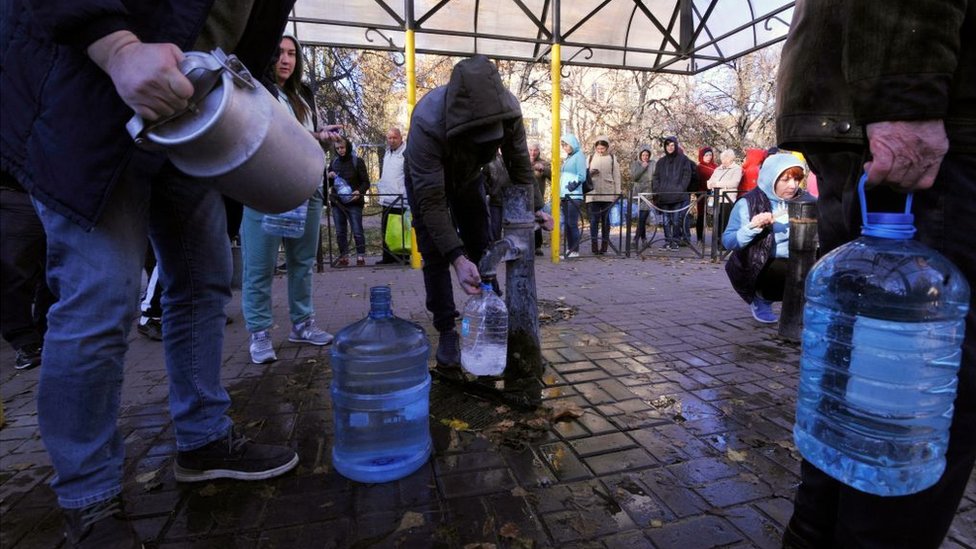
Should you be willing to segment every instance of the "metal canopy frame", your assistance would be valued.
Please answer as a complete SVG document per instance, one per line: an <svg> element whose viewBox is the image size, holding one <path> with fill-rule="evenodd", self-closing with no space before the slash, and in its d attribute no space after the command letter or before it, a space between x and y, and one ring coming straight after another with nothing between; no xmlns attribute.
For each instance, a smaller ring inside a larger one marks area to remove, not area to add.
<svg viewBox="0 0 976 549"><path fill-rule="evenodd" d="M561 64L693 75L786 39L794 1L778 0L407 0L297 0L287 29L307 45L405 52L408 30L416 37L415 53L457 56L483 54L496 59L536 62L549 62L555 45L561 45Z"/></svg>

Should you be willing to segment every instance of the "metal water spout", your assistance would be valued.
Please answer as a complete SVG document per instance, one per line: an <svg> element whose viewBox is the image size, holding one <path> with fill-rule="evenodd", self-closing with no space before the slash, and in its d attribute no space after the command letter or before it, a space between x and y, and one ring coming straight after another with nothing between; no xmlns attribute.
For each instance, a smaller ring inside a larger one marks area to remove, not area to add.
<svg viewBox="0 0 976 549"><path fill-rule="evenodd" d="M478 266L483 280L495 277L498 264L506 261L506 273L505 295L509 316L508 354L505 381L540 379L543 371L539 332L534 265L534 232L536 225L534 211L534 188L530 185L511 185L503 188L503 238L495 242L483 256Z"/></svg>

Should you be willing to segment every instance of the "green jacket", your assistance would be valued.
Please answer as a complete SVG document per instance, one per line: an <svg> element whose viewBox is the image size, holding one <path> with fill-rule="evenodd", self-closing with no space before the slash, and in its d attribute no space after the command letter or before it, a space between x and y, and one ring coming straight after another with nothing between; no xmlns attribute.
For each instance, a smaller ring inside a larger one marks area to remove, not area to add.
<svg viewBox="0 0 976 549"><path fill-rule="evenodd" d="M814 142L864 144L864 124L879 121L945 119L951 151L973 153L976 149L976 0L895 0L873 1L825 0L797 0L790 32L783 51L777 82L777 133L780 146L794 149L797 144Z"/></svg>

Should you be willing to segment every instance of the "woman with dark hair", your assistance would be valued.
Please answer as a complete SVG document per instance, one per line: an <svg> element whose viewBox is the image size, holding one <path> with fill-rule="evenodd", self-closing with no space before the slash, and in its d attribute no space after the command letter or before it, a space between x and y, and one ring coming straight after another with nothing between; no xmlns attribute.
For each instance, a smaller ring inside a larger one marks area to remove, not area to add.
<svg viewBox="0 0 976 549"><path fill-rule="evenodd" d="M733 206L728 224L722 236L723 246L732 252L726 264L726 271L735 291L750 305L753 317L760 323L775 323L778 319L772 309L772 302L782 300L786 275L786 262L789 251L789 219L785 202L804 193L800 186L805 174L803 164L793 155L782 154L771 157L763 165L758 176L758 186L740 197Z"/></svg>
<svg viewBox="0 0 976 549"><path fill-rule="evenodd" d="M708 187L707 183L718 166L714 161L714 153L712 147L707 146L699 148L697 170L698 178L696 212L697 210L695 230L697 242L701 242L704 229L704 225L706 216L706 206Z"/></svg>
<svg viewBox="0 0 976 549"><path fill-rule="evenodd" d="M289 312L292 326L288 341L321 346L329 344L334 339L332 335L316 326L311 292L312 266L316 256L323 199L322 186L306 202L307 209L303 234L293 238L267 233L262 225L265 214L245 206L240 232L243 262L242 293L242 309L247 329L250 333L250 353L252 361L257 364L269 363L277 359L269 329L274 325L271 306L271 287L280 245L284 247L288 281ZM278 58L274 66L274 84L271 89L278 99L313 134L317 125L314 98L309 88L302 81L303 67L300 43L294 37L286 36L280 41ZM315 136L324 140L322 131Z"/></svg>

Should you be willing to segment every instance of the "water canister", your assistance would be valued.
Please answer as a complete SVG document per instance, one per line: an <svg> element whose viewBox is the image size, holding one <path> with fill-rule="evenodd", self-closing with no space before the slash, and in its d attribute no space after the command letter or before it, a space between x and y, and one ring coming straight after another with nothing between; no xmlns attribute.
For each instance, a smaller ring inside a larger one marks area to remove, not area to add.
<svg viewBox="0 0 976 549"><path fill-rule="evenodd" d="M349 203L355 198L353 195L353 190L350 184L343 177L336 175L333 183L333 187L337 196L342 203Z"/></svg>
<svg viewBox="0 0 976 549"><path fill-rule="evenodd" d="M425 331L418 325L392 315L390 287L378 286L370 289L370 311L367 317L344 328L336 334L331 354L333 377L331 388L335 426L335 442L332 454L334 467L343 476L359 482L378 483L400 479L417 470L428 460L432 448L429 427L429 395L431 380L428 370L429 343Z"/></svg>
<svg viewBox="0 0 976 549"><path fill-rule="evenodd" d="M944 256L912 238L914 231L910 194L905 213L867 213L862 178L860 185L863 224L862 236L822 257L807 277L799 391L793 439L805 459L830 476L858 490L881 496L899 496L918 492L933 485L943 473L956 389L970 288L960 271Z"/></svg>
<svg viewBox="0 0 976 549"><path fill-rule="evenodd" d="M481 376L498 376L505 370L507 359L508 321L508 313L505 303L493 290L490 283L481 283L481 294L470 297L465 306L461 326L461 368L474 375Z"/></svg>
<svg viewBox="0 0 976 549"><path fill-rule="evenodd" d="M307 200L294 209L278 214L265 214L262 219L262 230L268 234L289 238L299 238L304 234L307 215Z"/></svg>

